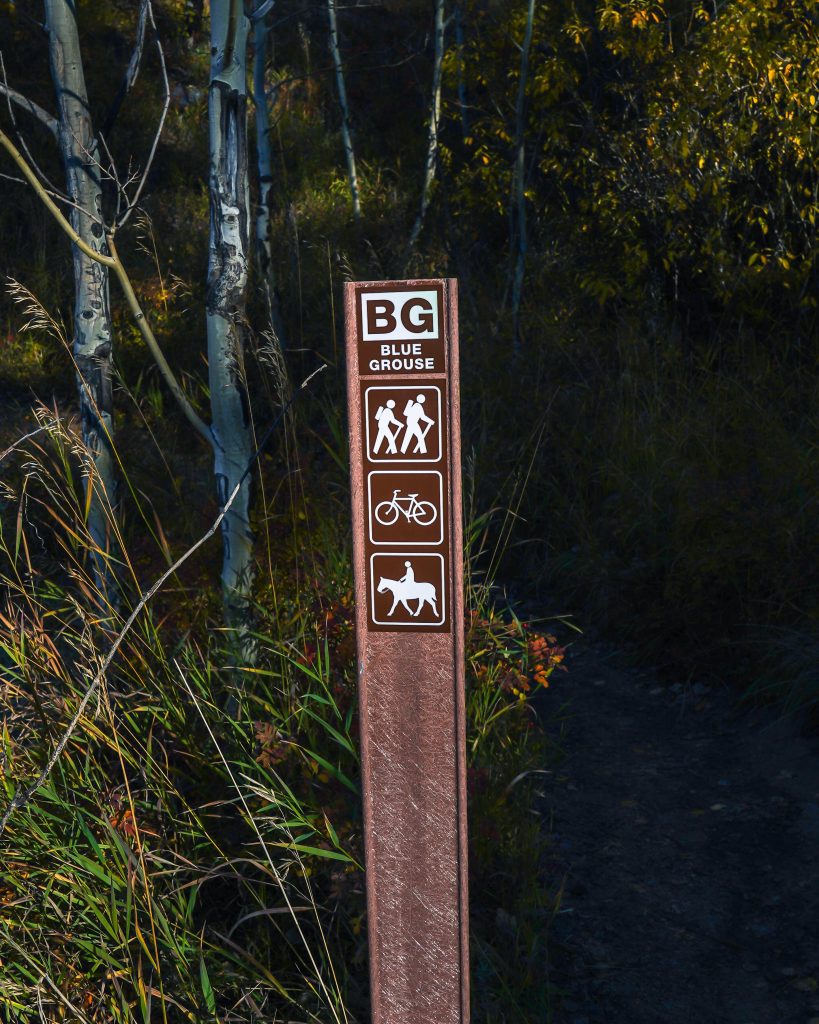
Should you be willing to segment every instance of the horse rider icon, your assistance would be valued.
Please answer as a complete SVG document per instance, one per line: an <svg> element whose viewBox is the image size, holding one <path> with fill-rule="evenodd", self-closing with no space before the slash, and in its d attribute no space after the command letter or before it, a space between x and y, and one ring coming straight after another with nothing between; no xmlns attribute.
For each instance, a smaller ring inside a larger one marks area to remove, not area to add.
<svg viewBox="0 0 819 1024"><path fill-rule="evenodd" d="M438 619L437 598L436 586L428 582L416 581L413 567L411 561L406 560L404 564L406 571L403 577L399 580L384 577L380 577L376 592L383 594L389 592L392 596L392 605L386 613L387 617L393 617L399 605L412 617L417 619L426 605L430 607L432 614ZM414 611L408 602L418 600L417 606Z"/></svg>
<svg viewBox="0 0 819 1024"><path fill-rule="evenodd" d="M401 453L406 455L411 439L415 438L416 443L412 454L427 454L426 435L434 424L434 420L425 414L423 406L426 399L425 394L418 394L416 400L409 399L404 409L404 415L406 419L406 430L401 445ZM421 420L426 426L422 431Z"/></svg>

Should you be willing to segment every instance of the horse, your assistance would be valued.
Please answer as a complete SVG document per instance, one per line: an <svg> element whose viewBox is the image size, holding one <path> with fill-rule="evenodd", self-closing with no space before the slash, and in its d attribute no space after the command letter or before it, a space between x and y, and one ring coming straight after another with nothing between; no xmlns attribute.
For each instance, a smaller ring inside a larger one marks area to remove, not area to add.
<svg viewBox="0 0 819 1024"><path fill-rule="evenodd" d="M402 604L408 613L414 617L418 616L426 603L430 604L436 617L438 616L436 590L433 584L421 582L403 582L381 577L377 589L380 594L390 590L393 596L393 603L387 615L392 616L398 604ZM413 612L407 602L418 599L417 609Z"/></svg>

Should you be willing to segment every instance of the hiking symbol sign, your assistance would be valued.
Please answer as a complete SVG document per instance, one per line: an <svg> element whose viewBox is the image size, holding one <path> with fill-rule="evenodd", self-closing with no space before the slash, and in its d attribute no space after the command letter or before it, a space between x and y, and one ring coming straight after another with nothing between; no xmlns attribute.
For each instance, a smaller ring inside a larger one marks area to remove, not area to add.
<svg viewBox="0 0 819 1024"><path fill-rule="evenodd" d="M367 388L365 394L366 437L368 459L373 462L440 462L442 455L441 432L441 390L438 386L414 384L388 387L378 386Z"/></svg>

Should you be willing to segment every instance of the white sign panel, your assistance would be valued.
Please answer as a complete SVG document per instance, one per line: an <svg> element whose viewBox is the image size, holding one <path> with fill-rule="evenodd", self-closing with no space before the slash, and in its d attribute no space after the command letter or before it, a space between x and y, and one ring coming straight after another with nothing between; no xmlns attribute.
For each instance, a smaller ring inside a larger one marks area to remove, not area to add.
<svg viewBox="0 0 819 1024"><path fill-rule="evenodd" d="M439 292L435 290L360 292L362 336L364 342L387 342L399 340L420 341L437 339L439 335Z"/></svg>

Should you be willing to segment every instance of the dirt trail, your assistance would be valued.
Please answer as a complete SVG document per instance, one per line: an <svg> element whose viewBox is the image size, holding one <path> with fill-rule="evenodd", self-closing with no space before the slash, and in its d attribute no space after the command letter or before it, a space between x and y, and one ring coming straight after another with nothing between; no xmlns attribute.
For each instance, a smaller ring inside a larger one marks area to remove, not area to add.
<svg viewBox="0 0 819 1024"><path fill-rule="evenodd" d="M739 710L732 692L702 686L661 688L651 675L617 669L606 647L579 644L568 675L542 698L547 720L570 695L570 718L563 741L567 758L545 786L543 811L554 838L553 877L567 878L563 905L552 926L550 973L559 997L558 1024L819 1024L819 740L801 737L796 723L779 720L775 712Z"/></svg>

